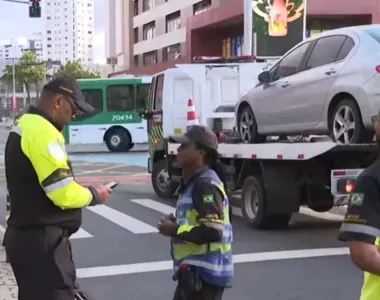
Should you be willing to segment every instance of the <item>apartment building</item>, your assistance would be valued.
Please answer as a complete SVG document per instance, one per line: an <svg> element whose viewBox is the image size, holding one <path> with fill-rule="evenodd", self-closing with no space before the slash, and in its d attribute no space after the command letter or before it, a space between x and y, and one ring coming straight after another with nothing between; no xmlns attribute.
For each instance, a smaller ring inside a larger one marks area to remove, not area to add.
<svg viewBox="0 0 380 300"><path fill-rule="evenodd" d="M118 42L120 46L119 53L123 53L123 61L114 74L124 74L145 75L154 74L171 67L180 62L190 62L194 56L211 56L234 55L239 54L238 47L242 48L242 38L244 31L244 0L135 0L130 2L128 10L124 10L119 17L124 20L124 25L123 44L118 41L118 37L114 36L106 42L112 47ZM362 0L360 4L353 1L337 0L308 0L306 9L307 17L307 28L308 34L314 34L326 30L353 25L377 23L380 21L380 12L375 6L372 0ZM232 40L238 41L231 50ZM106 31L110 32L112 28L108 26ZM120 69L124 63L124 71ZM128 34L128 41L124 40ZM236 44L240 44L237 48Z"/></svg>
<svg viewBox="0 0 380 300"><path fill-rule="evenodd" d="M15 38L11 40L4 40L0 41L0 60L6 60L10 59L15 58L17 59L21 57L24 51L33 51L36 55L38 60L43 60L43 46L42 33L36 33L30 38Z"/></svg>
<svg viewBox="0 0 380 300"><path fill-rule="evenodd" d="M130 2L119 0L109 0L108 10L106 13L106 43L107 47L106 52L108 64L112 66L115 72L121 72L125 71L142 74L151 74L152 65L156 65L160 69L172 66L175 62L184 61L186 49L186 20L193 15L197 15L205 11L211 7L212 0L176 0L135 0ZM213 0L215 3L221 0Z"/></svg>
<svg viewBox="0 0 380 300"><path fill-rule="evenodd" d="M44 47L44 59L64 63L71 60L80 60L84 64L91 64L93 61L93 47L94 17L94 0L46 0L42 2L45 20Z"/></svg>

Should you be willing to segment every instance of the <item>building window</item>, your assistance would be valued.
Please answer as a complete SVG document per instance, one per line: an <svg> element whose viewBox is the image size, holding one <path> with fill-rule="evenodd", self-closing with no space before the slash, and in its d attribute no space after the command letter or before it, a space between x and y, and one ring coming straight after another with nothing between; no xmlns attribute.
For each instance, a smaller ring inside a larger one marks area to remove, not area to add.
<svg viewBox="0 0 380 300"><path fill-rule="evenodd" d="M149 23L144 25L143 28L143 39L146 40L153 39L155 36L155 21Z"/></svg>
<svg viewBox="0 0 380 300"><path fill-rule="evenodd" d="M107 89L107 110L110 111L121 111L119 112L129 111L134 109L134 89L132 85L112 85L114 86L109 86Z"/></svg>
<svg viewBox="0 0 380 300"><path fill-rule="evenodd" d="M193 14L196 15L200 14L208 10L211 6L211 0L203 0L193 5Z"/></svg>
<svg viewBox="0 0 380 300"><path fill-rule="evenodd" d="M103 105L102 90L100 89L86 89L82 90L82 92L83 95L86 103L90 104L93 107L98 110L103 110Z"/></svg>
<svg viewBox="0 0 380 300"><path fill-rule="evenodd" d="M155 7L155 0L143 0L143 12L147 11Z"/></svg>
<svg viewBox="0 0 380 300"><path fill-rule="evenodd" d="M143 64L145 65L149 65L157 63L157 50L149 52L143 54Z"/></svg>
<svg viewBox="0 0 380 300"><path fill-rule="evenodd" d="M181 16L180 11L178 11L166 16L166 33L167 33L180 29L181 21Z"/></svg>
<svg viewBox="0 0 380 300"><path fill-rule="evenodd" d="M176 44L164 48L163 51L163 60L166 61L176 60L180 58L181 56L181 44Z"/></svg>
<svg viewBox="0 0 380 300"><path fill-rule="evenodd" d="M137 67L138 67L139 63L139 57L140 56L136 55L134 57L134 66Z"/></svg>
<svg viewBox="0 0 380 300"><path fill-rule="evenodd" d="M139 41L138 32L138 28L134 28L134 43L138 43Z"/></svg>
<svg viewBox="0 0 380 300"><path fill-rule="evenodd" d="M140 1L136 0L134 2L134 16L137 16L138 14L138 10L139 2Z"/></svg>

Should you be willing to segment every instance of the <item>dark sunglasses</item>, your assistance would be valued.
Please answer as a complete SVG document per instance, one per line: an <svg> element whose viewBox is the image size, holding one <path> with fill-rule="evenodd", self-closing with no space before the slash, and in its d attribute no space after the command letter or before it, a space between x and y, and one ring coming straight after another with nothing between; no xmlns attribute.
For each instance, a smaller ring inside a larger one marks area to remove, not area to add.
<svg viewBox="0 0 380 300"><path fill-rule="evenodd" d="M62 95L63 99L68 102L72 110L73 114L73 116L77 115L78 114L78 110L74 102L74 99L70 98L66 96Z"/></svg>

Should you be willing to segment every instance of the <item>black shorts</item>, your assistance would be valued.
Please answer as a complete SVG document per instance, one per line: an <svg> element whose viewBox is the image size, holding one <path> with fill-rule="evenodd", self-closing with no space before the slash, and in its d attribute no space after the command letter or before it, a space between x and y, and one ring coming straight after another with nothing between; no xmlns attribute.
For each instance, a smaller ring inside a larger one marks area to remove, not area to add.
<svg viewBox="0 0 380 300"><path fill-rule="evenodd" d="M19 288L19 300L73 300L75 293L76 272L72 256L71 245L66 231L58 227L50 227L31 229L17 229L8 226L4 239L5 248Z"/></svg>

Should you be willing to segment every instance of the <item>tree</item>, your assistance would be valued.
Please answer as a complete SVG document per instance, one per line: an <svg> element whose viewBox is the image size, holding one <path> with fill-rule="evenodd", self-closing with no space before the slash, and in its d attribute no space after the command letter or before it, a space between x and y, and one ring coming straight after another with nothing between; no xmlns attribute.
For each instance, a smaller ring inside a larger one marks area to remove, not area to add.
<svg viewBox="0 0 380 300"><path fill-rule="evenodd" d="M101 76L99 72L95 71L91 71L87 69L84 68L81 64L79 60L75 60L77 61L70 61L65 64L66 65L61 65L60 67L54 75L54 76L65 75L69 75L75 77L76 79L89 78L100 78Z"/></svg>
<svg viewBox="0 0 380 300"><path fill-rule="evenodd" d="M15 65L15 78L16 84L24 85L26 89L27 95L27 100L26 104L29 105L31 101L30 94L30 88L31 84L35 84L37 94L38 84L39 82L45 79L46 73L45 63L41 62L38 62L36 55L33 51L25 51L19 61ZM6 77L8 82L12 82L13 78L13 65L7 65L4 71Z"/></svg>

